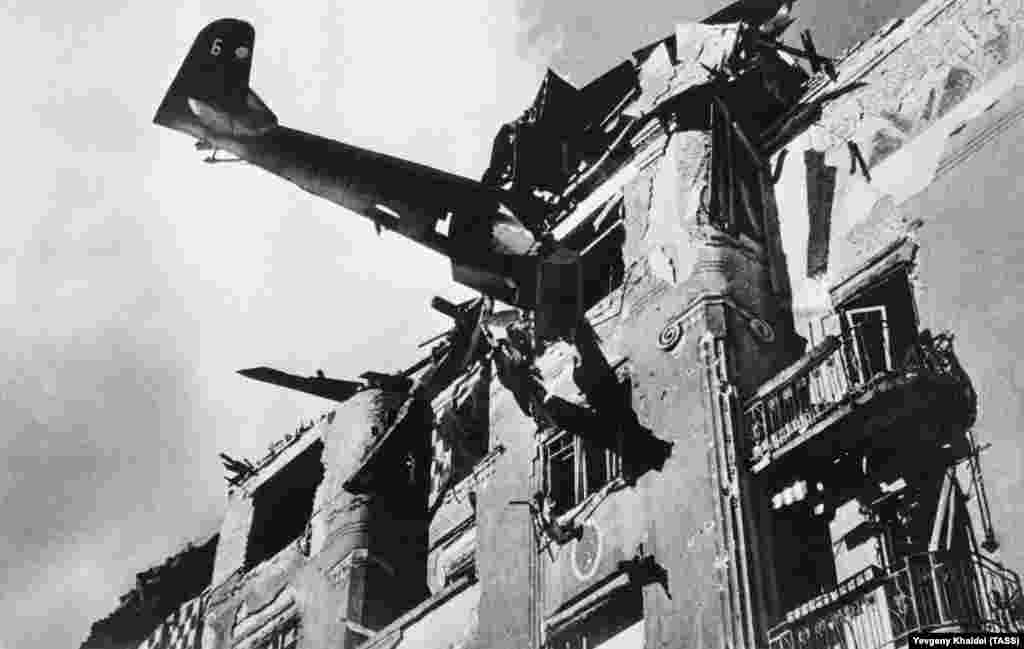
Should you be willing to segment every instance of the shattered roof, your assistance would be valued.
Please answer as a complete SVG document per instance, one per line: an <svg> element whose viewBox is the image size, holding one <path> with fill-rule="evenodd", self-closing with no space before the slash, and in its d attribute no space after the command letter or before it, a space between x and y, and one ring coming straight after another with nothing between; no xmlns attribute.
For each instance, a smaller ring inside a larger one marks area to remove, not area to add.
<svg viewBox="0 0 1024 649"><path fill-rule="evenodd" d="M516 124L530 126L542 124L545 138L572 137L572 145L586 149L592 139L595 150L582 154L579 166L568 170L545 230L551 234L574 213L586 208L593 192L644 151L654 139L671 131L666 118L683 112L705 124L711 107L720 93L736 86L744 93L752 86L764 90L765 78L758 76L751 83L745 73L760 70L769 62L765 75L784 74L787 69L799 71L800 82L807 77L798 66L784 61L780 70L773 49L745 35L792 4L783 0L740 0L701 22L679 24L672 34L633 52L631 57L579 89L552 70L547 71L533 101ZM358 384L319 377L297 377L259 367L260 374L254 378L325 396L325 392L347 394ZM511 155L511 164L524 166L527 178L538 173L528 154L550 158L551 149L532 144L524 134L514 151L501 151L496 164L504 162L500 156ZM256 471L262 470L316 425L312 421L271 445L268 454L255 463ZM442 401L461 398L459 383L472 383L459 379L432 401L436 411ZM609 204L604 201L592 206L596 216ZM696 128L688 121L678 129ZM531 152L523 143L539 148ZM614 193L604 199L618 200ZM525 163L519 158L527 154Z"/></svg>
<svg viewBox="0 0 1024 649"><path fill-rule="evenodd" d="M819 73L808 85L808 91L800 101L806 102L829 90L841 87L864 77L886 58L901 47L919 31L934 20L937 16L958 2L958 0L927 0L922 7L906 18L893 19L865 39L849 47L838 57L837 68L838 78L832 82L825 73Z"/></svg>

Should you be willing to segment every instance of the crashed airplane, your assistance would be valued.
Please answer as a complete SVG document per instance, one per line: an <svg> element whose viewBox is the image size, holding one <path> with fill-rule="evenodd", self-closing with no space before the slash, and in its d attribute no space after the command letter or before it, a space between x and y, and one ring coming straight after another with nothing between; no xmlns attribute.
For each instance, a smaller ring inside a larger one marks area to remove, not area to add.
<svg viewBox="0 0 1024 649"><path fill-rule="evenodd" d="M394 231L451 258L459 280L471 287L518 305L531 306L529 270L541 254L539 221L543 213L538 201L446 172L282 126L274 114L251 88L249 83L254 43L254 28L248 23L233 19L222 19L209 24L199 35L153 119L157 124L195 136L198 148L228 152L373 221L380 228ZM447 236L438 232L437 223L452 218Z"/></svg>
<svg viewBox="0 0 1024 649"><path fill-rule="evenodd" d="M256 33L249 23L231 18L214 21L200 32L155 115L154 123L196 137L198 149L213 152L206 160L215 163L217 151L227 152L371 220L378 229L392 230L451 259L455 281L508 304L539 312L554 337L565 336L589 305L581 287L586 265L587 242L575 241L565 223L570 212L587 211L579 199L628 161L640 137L654 120L675 130L708 129L712 120L723 119L734 127L754 164L762 164L755 134L791 104L806 76L799 67L780 57L780 51L802 55L817 63L822 57L791 49L775 40L792 21L788 15L792 0L742 0L693 26L692 43L670 43L673 57L694 56L691 84L673 100L654 107L636 106L641 91L633 62L627 61L579 90L550 71L533 104L519 119L502 127L495 139L491 164L480 182L419 164L286 127L249 85ZM732 118L720 110L741 96L756 97L761 108L742 118ZM711 37L715 44L687 53L682 50ZM635 53L634 58L647 57L661 41ZM752 117L761 123L740 125Z"/></svg>
<svg viewBox="0 0 1024 649"><path fill-rule="evenodd" d="M436 298L431 306L452 320L422 360L396 373L363 372L358 382L252 366L242 376L331 400L332 410L284 435L254 462L222 454L229 497L218 540L139 577L139 586L83 649L122 647L213 649L666 649L670 648L811 649L904 647L910 634L939 630L1024 632L1024 597L1019 576L1000 562L992 512L1013 507L1005 487L989 509L973 427L1014 385L990 373L977 393L966 370L995 348L968 344L961 364L950 334L930 330L966 308L948 259L961 258L950 232L972 236L983 220L996 224L987 237L1006 238L990 207L959 200L964 186L1012 196L1012 179L984 177L1010 157L1022 95L1002 80L1021 75L1024 33L1017 0L933 0L832 61L818 56L806 30L797 49L778 40L792 22L789 1L745 0L698 23L685 23L582 88L548 72L531 106L496 134L490 165L478 182L284 128L249 87L253 29L238 20L218 21L201 34L156 120L274 173L451 257L456 279L484 293L459 305ZM891 195L864 200L898 181L922 148L933 152L931 198L898 213ZM987 285L1008 257L973 255L975 285ZM989 419L1010 449L1020 438L1012 419ZM979 298L973 326L984 329L995 313ZM964 51L978 54L969 71L962 67Z"/></svg>

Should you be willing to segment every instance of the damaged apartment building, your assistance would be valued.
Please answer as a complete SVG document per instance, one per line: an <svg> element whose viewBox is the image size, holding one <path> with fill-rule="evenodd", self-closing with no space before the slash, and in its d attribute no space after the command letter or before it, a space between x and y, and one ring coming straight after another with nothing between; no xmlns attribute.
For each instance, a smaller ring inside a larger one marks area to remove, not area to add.
<svg viewBox="0 0 1024 649"><path fill-rule="evenodd" d="M134 646L218 649L702 649L812 649L904 647L913 631L1024 631L1024 598L1015 568L1024 564L1016 539L997 534L994 521L1019 528L1020 460L1020 346L1021 226L1015 222L1024 74L1024 5L1018 0L931 0L833 59L820 55L808 31L793 45L782 44L791 2L761 12L739 4L675 31L581 88L549 71L531 107L498 132L484 184L534 196L546 209L528 225L551 253L535 268L533 309L487 294L463 304L432 302L453 324L420 363L396 374L365 372L357 382L256 367L243 375L334 400L333 410L282 439L257 463L226 457L230 497L206 586ZM1004 474L985 483L981 467Z"/></svg>

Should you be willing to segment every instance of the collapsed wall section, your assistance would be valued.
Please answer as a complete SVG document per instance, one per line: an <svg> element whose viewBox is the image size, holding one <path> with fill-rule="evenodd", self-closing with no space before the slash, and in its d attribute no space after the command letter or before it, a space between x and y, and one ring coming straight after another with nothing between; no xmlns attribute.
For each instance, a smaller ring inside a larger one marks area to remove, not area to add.
<svg viewBox="0 0 1024 649"><path fill-rule="evenodd" d="M80 645L80 649L134 649L173 612L183 603L197 596L210 584L215 555L218 550L219 535L215 535L198 545L190 544L181 552L169 558L162 564L140 573L136 576L136 587L121 597L118 608L107 617L93 624L85 641Z"/></svg>
<svg viewBox="0 0 1024 649"><path fill-rule="evenodd" d="M233 537L218 561L220 579L209 594L203 647L248 647L294 639L296 647L357 646L426 596L426 557L425 497L416 473L404 461L381 464L372 489L354 494L345 486L380 444L408 395L370 387L356 394L308 431L305 437L233 491L222 534ZM403 434L427 436L430 424L411 416Z"/></svg>

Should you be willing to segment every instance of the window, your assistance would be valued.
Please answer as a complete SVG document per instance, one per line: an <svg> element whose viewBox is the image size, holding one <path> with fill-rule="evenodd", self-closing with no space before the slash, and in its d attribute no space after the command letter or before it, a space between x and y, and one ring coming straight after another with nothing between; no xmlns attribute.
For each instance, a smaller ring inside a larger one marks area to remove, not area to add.
<svg viewBox="0 0 1024 649"><path fill-rule="evenodd" d="M623 259L623 248L626 238L626 230L623 226L625 215L624 199L619 196L610 199L593 213L594 228L582 227L567 235L563 242L569 248L579 252L582 271L582 309L587 311L621 286L625 276L625 263Z"/></svg>
<svg viewBox="0 0 1024 649"><path fill-rule="evenodd" d="M255 649L296 649L298 645L298 619L292 619L279 626L262 639L255 647Z"/></svg>
<svg viewBox="0 0 1024 649"><path fill-rule="evenodd" d="M804 500L799 506L783 507L773 511L771 532L773 536L774 553L773 564L777 582L777 594L783 611L789 611L822 593L827 592L837 585L835 561L827 516L814 515Z"/></svg>
<svg viewBox="0 0 1024 649"><path fill-rule="evenodd" d="M555 502L553 514L561 514L581 503L586 497L599 490L621 474L621 454L617 443L611 449L581 435L558 430L544 442L547 496Z"/></svg>
<svg viewBox="0 0 1024 649"><path fill-rule="evenodd" d="M845 312L856 362L862 375L861 379L866 380L878 372L891 371L893 368L887 311L885 306L874 306L854 309L850 309Z"/></svg>
<svg viewBox="0 0 1024 649"><path fill-rule="evenodd" d="M835 311L839 316L842 336L847 345L854 372L861 371L861 380L866 380L878 373L901 367L906 356L918 338L918 322L914 293L908 274L913 267L912 263L916 245L904 241L878 257L861 270L831 289Z"/></svg>
<svg viewBox="0 0 1024 649"><path fill-rule="evenodd" d="M324 475L324 470L321 457L324 446L322 440L317 440L256 489L253 495L253 516L247 544L245 566L247 570L272 557L305 533L313 508L316 490Z"/></svg>
<svg viewBox="0 0 1024 649"><path fill-rule="evenodd" d="M453 395L452 400L439 415L437 425L432 433L433 453L430 478L431 500L443 496L443 491L467 477L490 450L490 393L491 379L489 366L477 369Z"/></svg>
<svg viewBox="0 0 1024 649"><path fill-rule="evenodd" d="M867 286L850 299L837 306L843 337L849 342L848 353L852 355L853 369L861 372L860 380L867 380L877 373L891 370L900 367L917 337L917 318L913 295L906 272L899 269L881 280Z"/></svg>
<svg viewBox="0 0 1024 649"><path fill-rule="evenodd" d="M590 240L586 242L581 252L583 271L583 307L588 310L622 285L625 273L625 266L622 249L626 239L626 228L621 225L625 219L624 204L621 199L616 199L607 209L607 213L598 218L602 223L600 231L593 234Z"/></svg>

